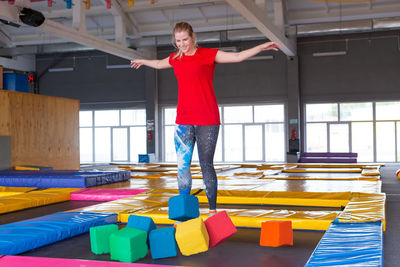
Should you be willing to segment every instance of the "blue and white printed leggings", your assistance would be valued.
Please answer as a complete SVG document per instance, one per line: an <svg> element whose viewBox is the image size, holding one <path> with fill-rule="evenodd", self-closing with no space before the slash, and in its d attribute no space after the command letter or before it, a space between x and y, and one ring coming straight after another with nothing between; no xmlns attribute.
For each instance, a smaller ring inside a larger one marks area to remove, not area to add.
<svg viewBox="0 0 400 267"><path fill-rule="evenodd" d="M178 186L181 194L189 194L192 186L192 177L190 171L192 156L195 143L196 141L197 143L200 165L202 170L203 180L210 210L216 210L217 188L217 179L215 170L213 164L213 159L217 141L219 130L219 125L207 125L203 126L193 125L177 125L175 128L175 133L174 138L177 155L178 171Z"/></svg>

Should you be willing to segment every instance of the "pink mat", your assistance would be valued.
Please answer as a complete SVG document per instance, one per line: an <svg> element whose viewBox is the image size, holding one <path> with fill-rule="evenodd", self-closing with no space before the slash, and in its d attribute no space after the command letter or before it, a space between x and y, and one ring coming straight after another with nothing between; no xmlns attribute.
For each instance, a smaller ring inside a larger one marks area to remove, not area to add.
<svg viewBox="0 0 400 267"><path fill-rule="evenodd" d="M62 267L123 267L165 267L165 265L144 264L132 263L111 262L103 261L78 260L74 259L49 258L39 257L14 256L5 256L0 258L0 266L25 267L55 267L53 266Z"/></svg>
<svg viewBox="0 0 400 267"><path fill-rule="evenodd" d="M138 194L147 191L144 189L81 189L83 190L76 191L71 193L71 200L97 201L111 201L124 198Z"/></svg>

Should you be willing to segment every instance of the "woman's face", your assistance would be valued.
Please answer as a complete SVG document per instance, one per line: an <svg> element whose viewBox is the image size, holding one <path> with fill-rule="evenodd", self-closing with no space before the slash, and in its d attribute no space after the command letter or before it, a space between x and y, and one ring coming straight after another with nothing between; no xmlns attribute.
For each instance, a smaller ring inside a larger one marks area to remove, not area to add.
<svg viewBox="0 0 400 267"><path fill-rule="evenodd" d="M179 50L186 54L186 53L191 52L194 48L194 41L187 31L181 31L179 32L175 32L174 37L175 35L175 41L177 46Z"/></svg>

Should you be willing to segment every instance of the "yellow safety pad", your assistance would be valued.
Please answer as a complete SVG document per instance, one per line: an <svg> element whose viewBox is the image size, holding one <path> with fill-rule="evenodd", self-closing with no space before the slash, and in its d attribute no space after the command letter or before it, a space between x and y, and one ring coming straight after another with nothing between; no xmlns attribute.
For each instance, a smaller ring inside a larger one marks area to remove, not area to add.
<svg viewBox="0 0 400 267"><path fill-rule="evenodd" d="M228 214L233 223L237 227L242 227L261 228L261 223L270 220L283 220L292 221L292 225L293 229L304 230L319 230L323 231L328 229L330 224L338 215L341 211L305 211L283 210L272 210L250 209L224 209ZM175 221L168 219L168 207L158 207L148 210L140 210L134 213L126 213L120 214L121 223L127 223L129 216L133 214L136 215L152 217L156 224L173 224ZM208 209L200 208L201 217L204 219L208 218Z"/></svg>
<svg viewBox="0 0 400 267"><path fill-rule="evenodd" d="M361 173L362 169L360 168L294 168L292 169L285 169L281 171L284 172L291 172L310 173Z"/></svg>
<svg viewBox="0 0 400 267"><path fill-rule="evenodd" d="M302 192L354 192L377 193L381 193L381 181L358 181L336 180L256 180L259 181L267 181L270 183L261 184L249 190L252 191L279 191Z"/></svg>
<svg viewBox="0 0 400 267"><path fill-rule="evenodd" d="M338 217L339 221L351 222L370 221L382 221L383 225L383 229L385 230L385 210L386 194L383 193L377 194L354 193L352 197L344 210Z"/></svg>
<svg viewBox="0 0 400 267"><path fill-rule="evenodd" d="M361 175L364 176L379 176L380 174L379 169L377 168L373 169L363 169Z"/></svg>
<svg viewBox="0 0 400 267"><path fill-rule="evenodd" d="M360 163L349 164L347 163L340 164L336 163L300 163L296 165L299 168L362 168L360 169L369 168L376 168L382 166L384 166L384 164L378 163L369 163L368 165Z"/></svg>
<svg viewBox="0 0 400 267"><path fill-rule="evenodd" d="M34 191L6 197L0 199L0 213L5 213L24 209L28 208L41 206L49 204L61 202L70 200L70 193L81 189L77 188L72 189L70 188L53 188L55 189L50 189Z"/></svg>
<svg viewBox="0 0 400 267"><path fill-rule="evenodd" d="M194 219L183 222L176 225L176 229L175 238L182 255L187 256L207 251L209 246L209 236L205 225L202 218L199 217Z"/></svg>
<svg viewBox="0 0 400 267"><path fill-rule="evenodd" d="M0 192L18 192L22 193L36 189L38 188L34 187L8 187L0 186Z"/></svg>
<svg viewBox="0 0 400 267"><path fill-rule="evenodd" d="M4 198L5 197L15 195L22 194L25 192L0 192L0 198Z"/></svg>
<svg viewBox="0 0 400 267"><path fill-rule="evenodd" d="M264 172L264 176L260 179L283 179L290 180L288 179L295 180L364 180L375 181L380 180L380 176L363 176L358 173L332 173L328 172L318 173L307 173L299 172L279 173L275 174L268 170Z"/></svg>

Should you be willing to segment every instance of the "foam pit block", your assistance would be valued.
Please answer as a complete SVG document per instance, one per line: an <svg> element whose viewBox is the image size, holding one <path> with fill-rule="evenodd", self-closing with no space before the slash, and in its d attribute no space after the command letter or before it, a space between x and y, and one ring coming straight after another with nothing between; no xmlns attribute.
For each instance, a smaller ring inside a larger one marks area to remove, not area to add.
<svg viewBox="0 0 400 267"><path fill-rule="evenodd" d="M286 245L293 246L293 236L292 221L266 221L262 222L260 240L260 245L263 246L276 247Z"/></svg>
<svg viewBox="0 0 400 267"><path fill-rule="evenodd" d="M229 217L226 211L222 211L208 218L204 221L209 237L209 248L213 248L226 241L235 234L237 230L232 221Z"/></svg>
<svg viewBox="0 0 400 267"><path fill-rule="evenodd" d="M152 230L149 235L149 239L150 245L151 255L153 259L157 259L164 258L173 257L177 256L177 247L175 239L175 229L176 228L172 227L159 228L161 229Z"/></svg>
<svg viewBox="0 0 400 267"><path fill-rule="evenodd" d="M205 225L201 217L183 222L176 225L176 232L175 236L177 243L182 255L187 256L207 251L209 246L209 236Z"/></svg>
<svg viewBox="0 0 400 267"><path fill-rule="evenodd" d="M110 251L109 242L109 238L111 234L118 231L119 230L118 225L114 224L109 224L111 225L104 225L90 228L90 233L91 251L95 254L102 254L109 253Z"/></svg>
<svg viewBox="0 0 400 267"><path fill-rule="evenodd" d="M146 256L148 252L147 239L147 232L139 229L129 228L131 227L125 227L117 232L110 235L110 252L111 260L117 260L123 262L131 263L136 261Z"/></svg>
<svg viewBox="0 0 400 267"><path fill-rule="evenodd" d="M156 226L152 218L150 217L135 215L130 215L128 219L127 227L143 230L144 232L145 230L148 235L152 230L156 229Z"/></svg>
<svg viewBox="0 0 400 267"><path fill-rule="evenodd" d="M169 208L169 219L174 220L180 221L184 221L192 219L199 217L200 213L199 212L199 202L197 197L192 195L185 194L181 194L170 198L168 202Z"/></svg>

